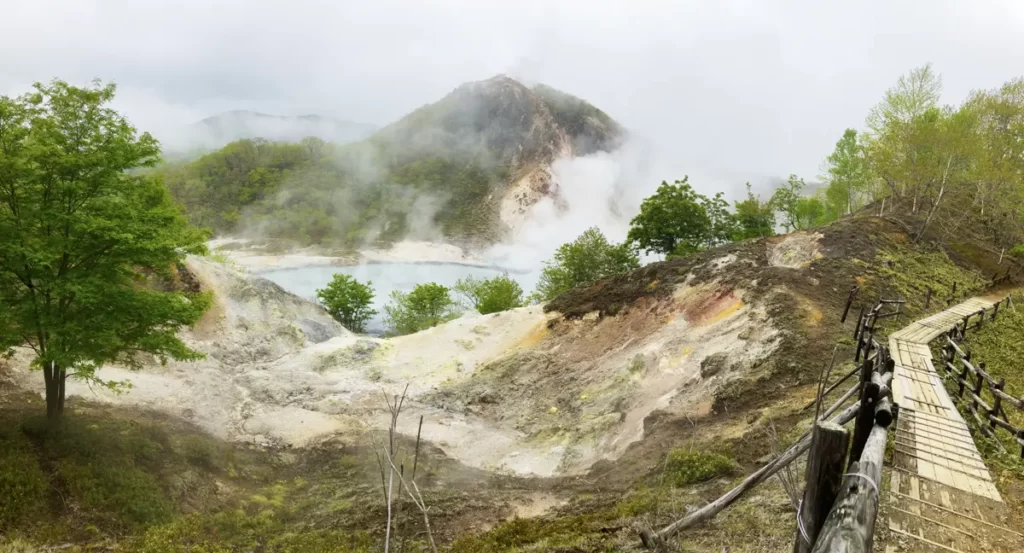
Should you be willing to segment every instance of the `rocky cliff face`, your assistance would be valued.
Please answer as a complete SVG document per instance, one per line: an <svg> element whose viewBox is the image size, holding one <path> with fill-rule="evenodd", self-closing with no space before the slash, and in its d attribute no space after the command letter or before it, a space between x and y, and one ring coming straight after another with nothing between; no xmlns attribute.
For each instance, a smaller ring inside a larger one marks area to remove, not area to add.
<svg viewBox="0 0 1024 553"><path fill-rule="evenodd" d="M425 157L438 156L471 162L498 174L501 186L492 191L488 199L503 223L513 229L519 224L531 206L544 197L559 198L558 187L551 174L551 164L557 159L613 150L625 138L622 127L602 111L583 100L544 85L531 88L507 76L500 75L487 80L463 84L438 102L420 108L376 134L371 140L390 156L392 163L400 164Z"/></svg>

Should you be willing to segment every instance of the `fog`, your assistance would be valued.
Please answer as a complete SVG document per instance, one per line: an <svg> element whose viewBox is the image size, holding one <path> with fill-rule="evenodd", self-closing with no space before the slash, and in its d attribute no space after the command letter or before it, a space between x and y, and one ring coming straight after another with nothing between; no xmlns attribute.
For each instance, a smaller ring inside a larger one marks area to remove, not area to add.
<svg viewBox="0 0 1024 553"><path fill-rule="evenodd" d="M1024 50L1024 4L1012 0L985 2L915 0L896 3L877 0L845 4L810 1L563 1L481 2L471 0L340 2L245 0L152 0L7 0L0 28L0 93L24 90L31 82L57 77L81 83L95 77L119 83L118 105L142 128L160 133L226 110L243 109L282 115L318 114L381 126L451 91L460 83L503 73L550 85L591 101L661 150L673 170L660 178L700 174L694 185L705 193L723 188L735 196L747 180L757 183L793 173L812 178L845 127L862 125L864 115L899 74L931 60L945 79L947 102L958 102L972 89L993 87L1021 73L1018 52Z"/></svg>
<svg viewBox="0 0 1024 553"><path fill-rule="evenodd" d="M560 213L549 201L537 205L515 244L496 248L488 254L511 264L531 263L595 223L614 239L620 239L641 198L663 181L689 176L694 187L705 195L724 190L730 200L739 198L747 181L766 197L772 184L793 172L812 182L845 127L863 128L864 116L900 74L930 61L944 78L944 103L958 103L973 89L992 88L1022 73L1018 53L1024 50L1024 4L1013 0L982 2L915 0L896 3L876 0L844 4L815 1L560 1L482 2L471 0L379 1L153 0L7 0L0 31L0 94L21 93L33 83L57 77L80 84L97 77L120 85L116 106L142 129L169 139L184 126L231 109L292 116L310 114L381 127L422 105L436 101L462 83L504 73L528 83L542 82L590 101L624 125L633 137L622 151L557 163L553 170L570 208Z"/></svg>

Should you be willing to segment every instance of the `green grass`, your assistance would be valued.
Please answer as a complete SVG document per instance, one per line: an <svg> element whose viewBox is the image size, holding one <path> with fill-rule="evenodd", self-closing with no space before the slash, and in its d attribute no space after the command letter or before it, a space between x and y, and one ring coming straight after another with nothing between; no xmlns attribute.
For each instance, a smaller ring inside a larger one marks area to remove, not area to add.
<svg viewBox="0 0 1024 553"><path fill-rule="evenodd" d="M8 529L31 523L33 519L46 512L49 491L49 484L45 475L40 468L38 460L28 439L18 429L0 425L0 499L0 534Z"/></svg>
<svg viewBox="0 0 1024 553"><path fill-rule="evenodd" d="M879 250L876 261L870 265L871 274L862 285L859 297L864 298L882 296L888 299L898 297L908 300L907 307L916 310L923 309L928 288L933 290L931 309L937 309L943 305L946 298L951 296L954 282L957 286L957 299L964 298L984 289L988 281L980 272L966 269L957 265L941 250L925 251L897 246L887 249Z"/></svg>
<svg viewBox="0 0 1024 553"><path fill-rule="evenodd" d="M452 553L475 553L479 552L514 553L529 551L550 551L564 549L571 551L575 547L588 551L609 551L610 540L602 535L601 528L609 524L614 518L606 513L591 514L553 518L515 518L504 522L482 534L460 537L451 544L448 550Z"/></svg>
<svg viewBox="0 0 1024 553"><path fill-rule="evenodd" d="M1024 333L1024 310L1019 307L1011 308L1001 307L995 324L986 323L980 330L968 330L964 345L971 351L974 362L985 362L987 372L997 379L1006 378L1005 392L1016 397L1024 397L1024 341L1020 340ZM987 439L980 438L975 441L991 467L998 471L1019 479L1024 478L1024 462L1020 458L1021 449L1008 432L998 428L995 433L1007 452L1002 452ZM1003 405L1011 424L1019 428L1024 428L1024 413L1011 405ZM987 392L983 392L982 397L991 404L993 397ZM967 415L964 419L973 424L973 417Z"/></svg>

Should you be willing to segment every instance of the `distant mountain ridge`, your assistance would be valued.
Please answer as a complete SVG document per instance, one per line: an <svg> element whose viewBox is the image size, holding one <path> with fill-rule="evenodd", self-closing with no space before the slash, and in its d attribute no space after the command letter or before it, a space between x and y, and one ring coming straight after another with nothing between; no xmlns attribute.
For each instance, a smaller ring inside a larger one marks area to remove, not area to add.
<svg viewBox="0 0 1024 553"><path fill-rule="evenodd" d="M562 206L560 191L550 168L556 160L613 150L624 140L625 130L609 116L586 101L544 85L527 86L504 75L462 85L438 101L419 108L362 140L341 144L324 139L264 140L241 139L191 162L174 164L165 171L165 182L195 223L223 234L247 233L296 243L351 247L369 242L388 242L404 238L443 239L472 246L489 244L518 229L536 202L549 197ZM217 130L222 124L237 132L231 116L201 122L208 129ZM265 120L245 112L235 112L246 122Z"/></svg>
<svg viewBox="0 0 1024 553"><path fill-rule="evenodd" d="M361 140L373 134L379 127L375 125L338 119L316 114L293 116L275 115L246 110L232 110L208 117L189 126L167 140L169 148L176 151L213 151L239 139L262 138L269 141L298 142L303 138L312 136L328 142L343 144Z"/></svg>

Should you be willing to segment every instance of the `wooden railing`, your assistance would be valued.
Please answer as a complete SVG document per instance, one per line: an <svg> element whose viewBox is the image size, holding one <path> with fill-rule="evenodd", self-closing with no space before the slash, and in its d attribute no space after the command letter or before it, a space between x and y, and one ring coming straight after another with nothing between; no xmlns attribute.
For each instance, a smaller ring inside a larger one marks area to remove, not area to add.
<svg viewBox="0 0 1024 553"><path fill-rule="evenodd" d="M862 315L855 331L857 346L855 359L865 358L856 368L833 387L859 371L860 381L854 388L859 394L859 405L851 441L845 429L820 422L815 423L806 472L806 486L798 517L798 529L794 549L796 553L859 550L870 551L878 509L888 428L898 415L898 406L892 402L891 383L895 364L887 349L874 340L876 321L900 314L902 302L879 301L869 313Z"/></svg>
<svg viewBox="0 0 1024 553"><path fill-rule="evenodd" d="M1010 305L1011 299L1008 295L1003 302L995 304L990 313L980 311L967 317L946 335L938 368L940 373L956 392L953 398L963 410L971 415L981 433L990 438L1002 449L1002 443L995 437L996 429L1008 432L1021 448L1021 455L1024 459L1024 429L1018 428L1011 423L1006 411L1006 405L1024 412L1024 398L1012 395L1007 391L1005 378L996 379L987 371L985 363L973 360L969 349L965 351L959 345L968 329L979 329L987 319L994 321L998 315L1000 304ZM969 320L974 317L978 317L974 323Z"/></svg>
<svg viewBox="0 0 1024 553"><path fill-rule="evenodd" d="M875 523L880 498L882 466L886 447L888 427L898 419L899 406L892 402L891 384L895 364L888 349L880 345L875 336L879 321L892 317L899 318L907 301L879 299L869 311L862 305L852 337L856 343L855 367L831 385L821 382L817 399L806 407L823 406L825 397L856 375L860 375L859 381L829 407L815 417L812 427L793 445L717 499L656 531L647 527L639 532L643 545L650 549L667 548L667 540L678 533L712 518L752 489L777 473L808 451L805 494L797 512L798 530L794 547L795 552L871 551ZM992 385L994 400L991 406L977 394L978 406L988 414L1001 414L999 422L989 423L1008 430L1012 428L1000 408L1006 402L1024 410L1024 401L1010 396L1000 386ZM990 315L984 310L969 315L949 334L961 338L968 329L983 326L986 316L996 319L1001 302L994 306ZM841 318L845 322L860 288L854 285L850 290ZM1008 269L1005 275L994 277L984 288L993 287L1011 280ZM957 299L958 283L953 283L949 297L944 298L948 307ZM934 293L928 288L923 309L929 309ZM856 420L851 443L850 434L842 425ZM847 401L856 396L858 401L835 414ZM1020 430L1013 428L1019 443L1024 444ZM978 292L960 289L960 295L966 296ZM982 366L982 377L990 379Z"/></svg>

